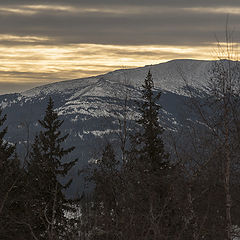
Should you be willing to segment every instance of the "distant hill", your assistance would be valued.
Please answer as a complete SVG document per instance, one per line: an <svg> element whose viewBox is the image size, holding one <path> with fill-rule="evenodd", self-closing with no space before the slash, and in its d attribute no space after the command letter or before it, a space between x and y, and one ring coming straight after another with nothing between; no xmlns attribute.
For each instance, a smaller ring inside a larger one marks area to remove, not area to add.
<svg viewBox="0 0 240 240"><path fill-rule="evenodd" d="M77 192L76 187L82 188L82 182L76 177L78 169L83 166L101 150L101 147L108 138L117 146L118 142L117 134L119 125L117 119L122 117L125 96L127 94L129 98L128 105L129 126L134 130L134 122L131 120L138 114L134 100L138 100L141 95L141 87L149 69L153 76L156 91L162 91L162 96L159 103L163 106L161 114L161 121L167 131L176 132L179 128L185 124L186 119L194 119L185 104L188 98L186 90L186 84L200 97L205 95L207 83L209 76L209 71L212 67L213 61L187 60L175 60L164 63L137 68L116 70L103 75L66 81L40 86L18 94L9 94L0 96L0 105L8 116L8 141L18 144L18 149L21 156L24 156L25 148L26 150L28 129L31 142L36 131L40 131L37 120L43 117L49 96L53 98L56 110L64 121L62 132L71 133L66 145L76 146L76 151L70 156L79 158L78 164L72 172L75 180L70 190L70 194L73 195Z"/></svg>

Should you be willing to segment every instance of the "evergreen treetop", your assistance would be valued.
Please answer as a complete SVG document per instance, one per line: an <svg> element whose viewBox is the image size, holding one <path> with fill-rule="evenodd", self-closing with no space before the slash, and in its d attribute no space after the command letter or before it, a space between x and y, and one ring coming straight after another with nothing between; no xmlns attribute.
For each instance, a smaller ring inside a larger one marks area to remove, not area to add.
<svg viewBox="0 0 240 240"><path fill-rule="evenodd" d="M145 170L152 172L159 169L169 168L168 155L165 151L163 142L161 136L164 131L163 127L160 125L158 117L159 111L161 107L157 103L162 93L154 94L153 90L154 86L152 75L150 69L144 82L142 93L142 101L138 102L138 107L140 114L140 118L135 121L140 126L140 130L136 134L132 136L132 151L135 156L137 161L140 161L143 166Z"/></svg>
<svg viewBox="0 0 240 240"><path fill-rule="evenodd" d="M53 173L57 175L65 176L72 167L76 162L77 160L65 163L62 162L62 158L66 155L73 151L76 147L72 147L64 149L61 144L66 140L69 134L61 136L61 132L59 129L63 123L63 120L59 120L58 115L53 109L54 105L52 98L50 97L43 121L39 120L40 125L45 129L45 131L41 131L39 135L39 141L41 148L43 154L44 152L44 157L52 168Z"/></svg>
<svg viewBox="0 0 240 240"><path fill-rule="evenodd" d="M61 181L60 177L65 177L76 162L78 160L68 161L63 158L75 149L74 147L66 148L62 146L69 134L63 135L61 133L60 128L64 121L58 118L58 114L54 110L54 104L52 98L50 98L48 104L43 120L39 120L40 126L45 129L39 133L35 138L30 155L28 166L29 188L30 199L29 203L32 207L32 212L35 217L32 222L33 228L40 239L46 239L46 234L53 238L57 236L63 236L65 231L64 226L66 219L63 211L71 209L66 202L68 202L63 191L69 187L72 181L72 178L65 184Z"/></svg>

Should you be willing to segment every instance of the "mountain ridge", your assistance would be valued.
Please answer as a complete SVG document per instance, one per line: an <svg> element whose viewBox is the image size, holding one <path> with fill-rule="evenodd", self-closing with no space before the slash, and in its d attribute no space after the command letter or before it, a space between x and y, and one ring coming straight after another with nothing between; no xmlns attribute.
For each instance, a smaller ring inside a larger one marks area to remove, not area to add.
<svg viewBox="0 0 240 240"><path fill-rule="evenodd" d="M127 111L128 117L129 130L133 131L135 127L134 119L138 116L137 107L135 103L136 100L141 100L141 87L149 70L151 70L155 86L154 91L161 91L162 95L159 102L162 106L162 110L160 114L160 120L167 133L168 131L175 132L185 124L186 119L190 119L194 120L194 116L192 115L184 104L188 99L188 95L185 88L186 83L195 91L204 94L210 70L214 61L188 60L173 60L165 63L137 68L116 70L102 75L53 83L34 88L20 93L4 95L0 95L0 105L8 117L7 123L8 127L7 141L18 144L18 151L21 157L24 157L26 153L27 135L29 131L29 141L32 142L36 132L41 131L38 120L43 118L49 97L51 96L55 104L55 109L64 123L61 129L64 134L69 133L69 137L65 146L75 146L76 150L71 154L72 158L78 157L79 161L71 172L71 176L76 180L78 179L78 169L87 164L90 159L98 155L104 142L109 141L117 148L119 144L117 136L119 129L118 119L123 119L124 113L124 100L127 95L128 99ZM79 187L79 181L74 181L73 185L69 191L72 197L76 188Z"/></svg>
<svg viewBox="0 0 240 240"><path fill-rule="evenodd" d="M171 70L175 67L176 69L178 63L180 68L186 64L196 68L209 63L214 62L214 61L201 60L183 59L178 59L176 60L172 60L167 62L161 63L154 65L147 65L143 67L134 68L126 69L120 69L109 72L105 74L98 75L85 78L80 78L71 80L67 80L48 84L36 87L25 91L20 93L21 95L30 97L36 95L40 95L45 87L45 93L47 93L46 89L48 89L50 93L57 90L61 91L62 90L71 90L77 87L81 87L82 81L91 83L92 82L93 84L100 79L109 78L113 81L120 81L124 82L124 80L128 80L136 86L141 86L142 78L143 73L145 73L150 69L152 73L155 80L161 77L161 71L165 75L167 75L167 71ZM179 74L177 70L171 78L176 78L176 75ZM164 84L163 88L168 88ZM199 64L201 62L200 66L195 66ZM133 77L134 74L138 77ZM168 68L163 68L166 66ZM139 79L137 82L137 78ZM193 71L196 72L196 70Z"/></svg>

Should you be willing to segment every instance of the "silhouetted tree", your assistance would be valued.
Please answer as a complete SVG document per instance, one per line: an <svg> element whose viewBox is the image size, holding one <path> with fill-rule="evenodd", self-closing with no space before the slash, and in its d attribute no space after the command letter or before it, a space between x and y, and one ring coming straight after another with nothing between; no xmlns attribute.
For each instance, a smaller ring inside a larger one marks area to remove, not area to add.
<svg viewBox="0 0 240 240"><path fill-rule="evenodd" d="M103 150L101 158L95 162L91 164L89 174L88 180L92 182L94 186L92 197L93 204L91 209L92 211L92 220L89 220L93 223L91 230L91 239L116 239L119 233L117 228L116 228L119 215L119 196L120 198L119 189L119 162L116 158L112 145L108 143Z"/></svg>
<svg viewBox="0 0 240 240"><path fill-rule="evenodd" d="M16 149L15 145L8 143L5 138L7 131L7 126L0 131L0 239L13 239L19 235L24 236L26 229L22 225L18 223L24 216L23 199L24 190L22 181L24 176L24 170L20 166L20 162L16 154ZM6 115L2 116L2 110L0 110L0 127L4 127L3 126L6 120Z"/></svg>
<svg viewBox="0 0 240 240"><path fill-rule="evenodd" d="M53 101L50 97L44 118L45 119L39 121L40 125L45 129L36 136L30 153L30 157L27 168L28 172L29 201L29 207L31 207L30 216L32 232L36 235L38 239L59 239L60 236L64 236L66 220L64 212L70 209L66 198L64 192L70 185L73 179L70 179L66 184L62 184L61 177L66 177L72 167L73 167L77 160L69 161L64 160L64 157L74 150L74 147L67 148L65 149L62 145L69 135L67 134L63 136L61 134L60 128L63 123L63 120L59 120L58 115L53 109L54 105Z"/></svg>
<svg viewBox="0 0 240 240"><path fill-rule="evenodd" d="M240 224L239 215L239 182L239 165L240 113L240 68L239 61L233 61L237 58L235 50L235 43L231 42L230 36L226 29L226 44L224 47L219 45L219 60L213 62L209 72L209 76L208 83L205 89L205 96L198 98L187 84L188 93L191 97L191 101L194 112L198 118L198 122L193 123L189 126L187 131L191 132L191 138L186 140L193 146L184 152L185 158L192 159L186 162L186 167L190 170L188 174L192 175L189 181L192 190L188 192L192 195L195 219L195 225L202 228L197 227L195 236L206 239L232 239L235 234L232 227Z"/></svg>
<svg viewBox="0 0 240 240"><path fill-rule="evenodd" d="M142 92L142 98L138 103L140 116L136 121L138 126L131 138L131 149L129 153L125 170L125 174L130 178L127 181L128 190L127 194L131 197L126 205L129 205L134 211L129 214L134 216L135 222L134 237L141 239L145 238L152 239L160 237L170 237L176 232L172 233L178 228L176 221L173 221L176 207L174 201L173 181L172 177L174 172L174 167L169 161L169 155L165 150L162 135L164 130L159 121L159 113L160 107L157 102L162 93L154 94L154 85L151 72L149 71L145 79Z"/></svg>

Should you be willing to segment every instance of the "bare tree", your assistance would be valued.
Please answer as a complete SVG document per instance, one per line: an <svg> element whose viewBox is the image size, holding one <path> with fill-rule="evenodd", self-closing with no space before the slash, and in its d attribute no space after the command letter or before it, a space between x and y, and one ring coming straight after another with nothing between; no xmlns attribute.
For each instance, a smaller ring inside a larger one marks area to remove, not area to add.
<svg viewBox="0 0 240 240"><path fill-rule="evenodd" d="M217 211L220 212L224 209L225 213L223 213L224 220L221 226L225 234L223 238L228 240L232 240L233 232L233 225L232 206L238 204L233 201L232 195L234 185L232 181L236 165L239 160L239 145L240 101L240 65L237 56L236 45L233 40L232 35L226 25L225 43L221 45L218 40L218 57L217 61L213 62L209 74L209 78L207 88L207 94L199 97L188 84L187 79L183 75L180 68L179 72L186 85L186 90L190 97L192 105L199 118L199 122L195 122L192 126L188 124L188 132L190 136L192 146L191 151L188 150L184 151L185 158L189 155L187 164L188 168L192 166L190 170L191 176L190 182L194 182L200 176L207 180L205 188L203 192L205 196L209 195L208 201L213 201L220 200L221 191L224 191L225 205L223 206L219 205ZM205 218L202 214L202 221L208 223L212 216L210 214L212 210L211 207L209 213ZM216 222L212 221L213 225L208 227L213 229ZM206 206L210 203L207 201Z"/></svg>

